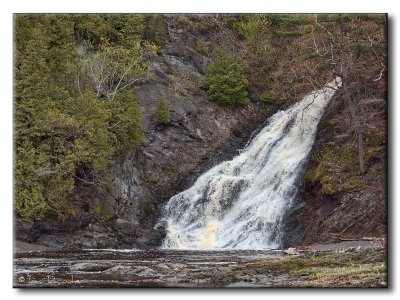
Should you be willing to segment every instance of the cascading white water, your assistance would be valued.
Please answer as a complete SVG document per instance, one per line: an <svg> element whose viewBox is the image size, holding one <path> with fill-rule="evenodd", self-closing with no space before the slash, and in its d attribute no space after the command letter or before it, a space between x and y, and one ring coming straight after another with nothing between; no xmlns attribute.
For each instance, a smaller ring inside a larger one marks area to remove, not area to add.
<svg viewBox="0 0 400 300"><path fill-rule="evenodd" d="M162 244L162 248L195 249L275 249L280 247L283 215L295 197L297 189L296 184L312 147L317 127L327 105L341 84L341 80L338 76L334 81L327 84L321 89L313 92L285 111L280 111L271 117L268 123L262 130L246 147L241 154L214 167L199 177L192 187L172 197L164 208L163 215L158 225L164 225L168 234Z"/></svg>

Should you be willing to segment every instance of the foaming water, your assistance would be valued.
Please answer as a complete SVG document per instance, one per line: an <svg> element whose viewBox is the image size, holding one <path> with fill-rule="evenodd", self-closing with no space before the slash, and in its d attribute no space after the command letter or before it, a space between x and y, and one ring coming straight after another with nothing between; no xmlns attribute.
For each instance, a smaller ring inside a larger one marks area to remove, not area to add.
<svg viewBox="0 0 400 300"><path fill-rule="evenodd" d="M326 107L338 88L343 84L338 76L335 80L325 85L322 89L314 91L285 111L280 111L271 117L265 127L246 146L241 154L214 167L199 177L192 187L172 197L164 208L163 215L158 225L166 226L167 234L161 248L180 249L275 249L281 246L283 216L295 198L297 191L297 182L303 170L313 143L317 127Z"/></svg>

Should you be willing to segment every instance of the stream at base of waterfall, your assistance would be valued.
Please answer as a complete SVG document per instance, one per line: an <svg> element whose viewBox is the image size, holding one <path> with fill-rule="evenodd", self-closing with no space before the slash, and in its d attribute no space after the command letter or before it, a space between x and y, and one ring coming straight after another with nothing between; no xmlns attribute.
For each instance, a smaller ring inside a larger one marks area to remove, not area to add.
<svg viewBox="0 0 400 300"><path fill-rule="evenodd" d="M313 287L383 287L387 284L386 275L386 251L380 241L347 241L341 243L322 245L315 245L293 251L271 250L174 250L166 249L144 250L118 250L106 249L102 250L50 251L16 252L14 258L14 287L66 287L70 288L91 287L106 287L110 288L127 287ZM317 281L319 274L326 274L332 277Z"/></svg>

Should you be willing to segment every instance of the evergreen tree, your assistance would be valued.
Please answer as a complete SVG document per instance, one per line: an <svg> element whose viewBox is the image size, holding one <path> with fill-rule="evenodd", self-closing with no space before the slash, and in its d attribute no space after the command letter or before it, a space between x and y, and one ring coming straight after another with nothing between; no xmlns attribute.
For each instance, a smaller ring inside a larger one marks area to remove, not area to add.
<svg viewBox="0 0 400 300"><path fill-rule="evenodd" d="M15 108L15 208L17 215L26 219L39 220L49 215L62 219L67 217L74 212L72 200L76 187L81 184L97 188L104 187L107 181L107 171L110 159L136 148L143 138L142 125L142 112L129 87L136 78L148 75L148 54L156 47L147 42L142 43L134 37L132 31L122 31L120 38L113 38L112 30L107 30L115 25L106 16L84 16L78 17L47 15L33 16L17 15L16 21ZM75 49L75 43L82 43L82 32L86 32L91 42L102 43L103 37L113 42L115 46L96 44L92 51L105 51L111 65L104 66L112 73L125 74L116 79L117 85L111 86L112 96L108 98L96 95L89 74L78 62L84 58L78 56ZM128 40L133 41L127 48L117 43ZM135 19L127 18L128 22L141 21ZM96 24L101 24L101 28L94 28ZM77 22L82 19L85 26Z"/></svg>
<svg viewBox="0 0 400 300"><path fill-rule="evenodd" d="M143 135L142 124L143 120L142 115L142 111L138 101L133 96L133 92L130 90L125 90L116 95L115 100L107 102L112 114L110 122L110 129L115 135L118 141L116 148L117 154L121 155L132 149L134 149L140 144L143 139Z"/></svg>
<svg viewBox="0 0 400 300"><path fill-rule="evenodd" d="M204 79L204 82L207 88L207 92L210 97L215 100L221 105L226 106L236 106L242 104L247 104L249 101L247 87L248 89L248 82L245 73L247 67L243 60L239 57L230 54L222 48L217 48L214 52L213 59L208 65Z"/></svg>
<svg viewBox="0 0 400 300"><path fill-rule="evenodd" d="M60 122L64 120L67 124L72 121L56 109L52 97L58 97L65 94L63 90L52 83L52 78L48 62L47 64L49 41L45 32L46 28L39 22L32 31L32 35L26 47L25 55L16 58L20 60L20 68L16 70L15 125L15 145L16 153L15 172L16 184L15 188L16 196L16 210L22 216L28 218L41 218L45 212L53 207L59 207L64 205L50 202L46 195L58 196L71 190L67 181L63 181L61 186L53 186L58 174L58 170L67 168L53 168L59 162L55 156L55 149L59 131L54 129L60 129ZM53 128L53 121L57 122L57 128Z"/></svg>
<svg viewBox="0 0 400 300"><path fill-rule="evenodd" d="M158 124L169 124L170 122L170 112L168 106L167 99L166 101L165 97L160 97L156 104L155 113L155 119Z"/></svg>

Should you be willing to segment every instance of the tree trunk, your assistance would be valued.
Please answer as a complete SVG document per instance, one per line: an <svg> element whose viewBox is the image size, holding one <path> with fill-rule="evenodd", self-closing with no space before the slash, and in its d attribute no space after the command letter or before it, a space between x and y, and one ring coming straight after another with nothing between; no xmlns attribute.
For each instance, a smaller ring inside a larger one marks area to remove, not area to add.
<svg viewBox="0 0 400 300"><path fill-rule="evenodd" d="M359 158L359 164L360 174L363 175L365 174L365 168L364 159L365 155L364 150L363 131L363 129L360 123L360 125L357 129L358 140Z"/></svg>
<svg viewBox="0 0 400 300"><path fill-rule="evenodd" d="M361 121L359 115L356 111L357 109L350 96L348 92L346 96L346 97L351 115L356 128L356 132L358 140L358 144L359 164L359 170L361 175L365 175L365 162L364 164L365 157L364 146L363 133L363 129Z"/></svg>

